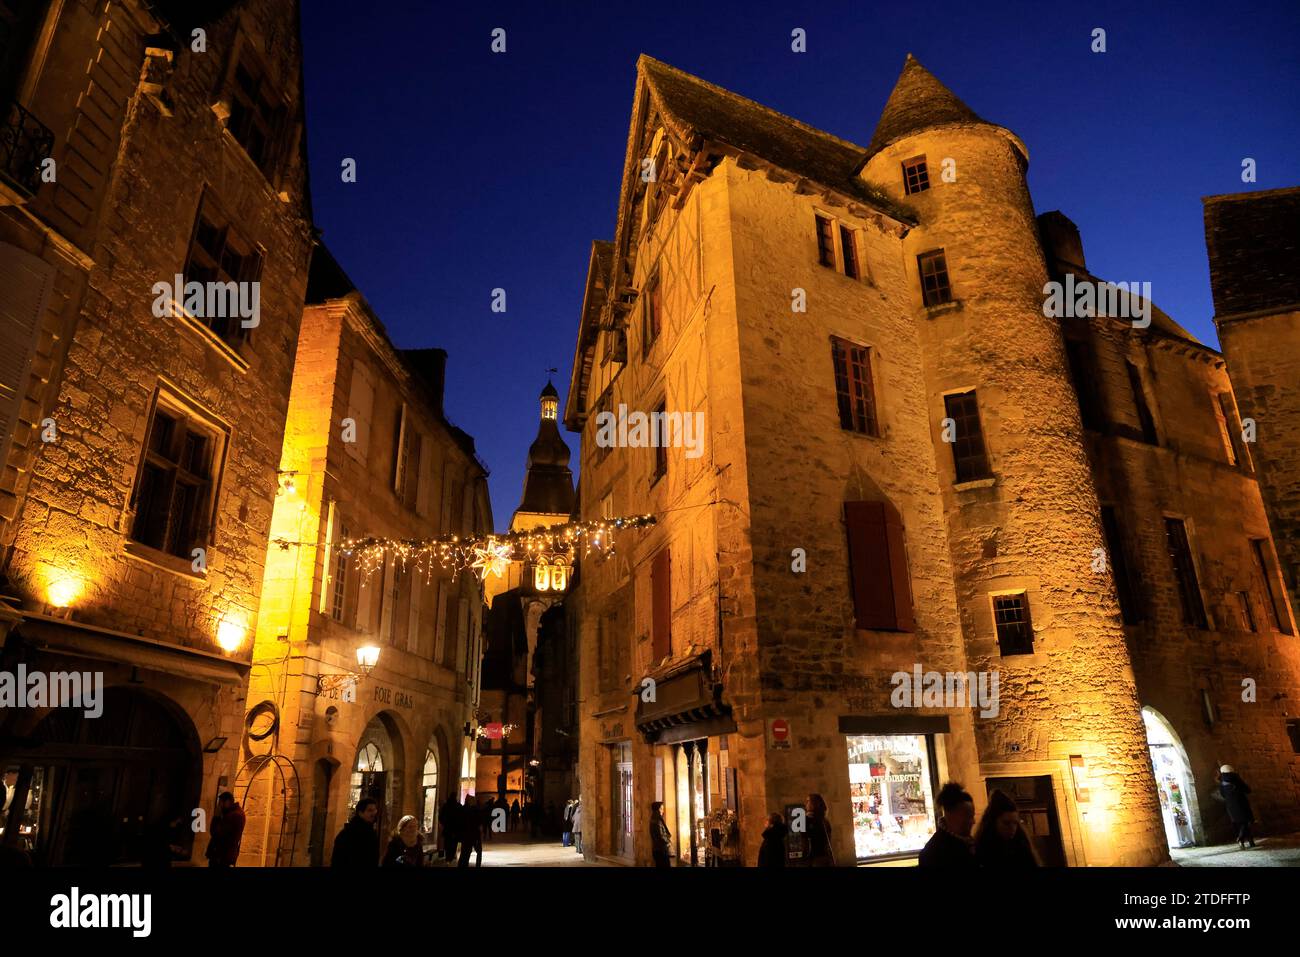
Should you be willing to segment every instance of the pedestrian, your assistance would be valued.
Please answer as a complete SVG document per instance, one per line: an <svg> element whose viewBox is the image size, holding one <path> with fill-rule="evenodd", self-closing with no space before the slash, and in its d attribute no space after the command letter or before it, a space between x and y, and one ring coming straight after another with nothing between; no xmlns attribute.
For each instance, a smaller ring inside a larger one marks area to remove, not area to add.
<svg viewBox="0 0 1300 957"><path fill-rule="evenodd" d="M335 839L332 852L331 867L348 869L377 867L379 863L379 838L374 825L379 813L378 802L372 798L363 798L357 803L353 817L343 827Z"/></svg>
<svg viewBox="0 0 1300 957"><path fill-rule="evenodd" d="M655 867L661 868L671 867L671 832L664 818L663 807L663 802L656 801L651 804L650 811L650 835L652 854Z"/></svg>
<svg viewBox="0 0 1300 957"><path fill-rule="evenodd" d="M786 861L786 836L788 830L784 822L783 817L779 812L773 812L769 817L767 826L762 833L762 838L758 858L758 868L784 868Z"/></svg>
<svg viewBox="0 0 1300 957"><path fill-rule="evenodd" d="M1236 839L1242 849L1256 847L1251 828L1255 820L1248 796L1252 790L1230 765L1224 764L1220 769L1218 791L1220 798L1224 801L1229 818L1236 827Z"/></svg>
<svg viewBox="0 0 1300 957"><path fill-rule="evenodd" d="M580 798L575 803L572 811L571 818L573 837L574 842L577 853L582 854L582 804Z"/></svg>
<svg viewBox="0 0 1300 957"><path fill-rule="evenodd" d="M231 792L222 792L218 799L218 812L211 823L209 843L205 855L211 867L234 867L240 852L240 846L245 825L245 814Z"/></svg>
<svg viewBox="0 0 1300 957"><path fill-rule="evenodd" d="M1040 865L1021 822L1017 806L1012 798L1000 790L996 789L989 794L989 803L982 816L975 834L974 852L979 867L995 869L1017 869L1036 868Z"/></svg>
<svg viewBox="0 0 1300 957"><path fill-rule="evenodd" d="M819 793L809 793L805 805L808 846L807 867L825 867L836 866L831 841L831 827L827 819L828 808L824 799Z"/></svg>
<svg viewBox="0 0 1300 957"><path fill-rule="evenodd" d="M518 831L521 818L521 811L518 799L516 797L511 804L510 811L510 831L514 832Z"/></svg>
<svg viewBox="0 0 1300 957"><path fill-rule="evenodd" d="M462 807L453 794L449 795L441 807L439 823L442 830L442 852L444 860L449 864L456 859L456 850L459 840L460 818Z"/></svg>
<svg viewBox="0 0 1300 957"><path fill-rule="evenodd" d="M399 822L398 827L391 837L383 861L383 867L423 867L423 856L417 819L412 815L405 815Z"/></svg>
<svg viewBox="0 0 1300 957"><path fill-rule="evenodd" d="M476 802L467 797L461 818L460 840L461 846L458 867L465 868L469 867L469 859L472 853L477 854L475 867L481 867L482 855L482 818L480 809Z"/></svg>
<svg viewBox="0 0 1300 957"><path fill-rule="evenodd" d="M974 800L959 783L948 782L941 789L937 799L942 813L936 830L919 854L918 866L946 868L975 868L977 864L970 835L975 819Z"/></svg>

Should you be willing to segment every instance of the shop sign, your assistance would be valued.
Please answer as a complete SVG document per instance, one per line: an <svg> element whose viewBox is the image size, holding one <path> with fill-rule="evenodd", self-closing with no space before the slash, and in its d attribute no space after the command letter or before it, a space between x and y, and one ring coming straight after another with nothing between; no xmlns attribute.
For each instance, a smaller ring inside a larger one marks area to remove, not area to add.
<svg viewBox="0 0 1300 957"><path fill-rule="evenodd" d="M500 740L504 735L502 722L491 722L483 725L483 737L492 740Z"/></svg>
<svg viewBox="0 0 1300 957"><path fill-rule="evenodd" d="M412 694L399 690L395 691L389 687L381 686L376 686L374 694L374 700L380 702L410 709L414 708L414 699Z"/></svg>
<svg viewBox="0 0 1300 957"><path fill-rule="evenodd" d="M776 750L787 750L791 749L790 730L788 720L784 719L773 719L771 723L771 747Z"/></svg>

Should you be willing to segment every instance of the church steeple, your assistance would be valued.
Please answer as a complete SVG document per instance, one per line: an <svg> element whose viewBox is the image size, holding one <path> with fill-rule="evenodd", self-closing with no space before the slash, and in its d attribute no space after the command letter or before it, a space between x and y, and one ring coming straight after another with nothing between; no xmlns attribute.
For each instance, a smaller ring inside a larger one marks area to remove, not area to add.
<svg viewBox="0 0 1300 957"><path fill-rule="evenodd" d="M571 451L561 436L558 427L558 392L549 380L539 396L540 416L537 435L529 449L522 499L515 515L512 527L558 524L567 520L575 506L572 473L569 466Z"/></svg>

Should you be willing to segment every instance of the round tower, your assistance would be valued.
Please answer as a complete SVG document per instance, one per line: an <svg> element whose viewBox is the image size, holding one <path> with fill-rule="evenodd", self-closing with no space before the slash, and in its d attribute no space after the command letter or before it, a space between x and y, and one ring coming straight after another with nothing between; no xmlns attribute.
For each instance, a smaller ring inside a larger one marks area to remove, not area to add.
<svg viewBox="0 0 1300 957"><path fill-rule="evenodd" d="M902 240L910 300L925 355L928 400L970 668L999 673L1000 707L997 716L974 721L983 777L1050 779L1063 843L1081 863L1139 865L1159 863L1167 854L1136 688L1111 577L1106 565L1100 510L1058 320L1044 316L1044 286L1048 278L1026 179L1028 152L1016 134L982 119L909 55L866 153L860 175L915 212L920 222Z"/></svg>

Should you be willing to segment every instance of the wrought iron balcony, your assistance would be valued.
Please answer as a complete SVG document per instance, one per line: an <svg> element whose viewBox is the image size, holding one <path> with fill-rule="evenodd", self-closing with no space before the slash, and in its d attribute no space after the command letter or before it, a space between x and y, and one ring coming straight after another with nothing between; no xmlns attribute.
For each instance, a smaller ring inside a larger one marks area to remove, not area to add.
<svg viewBox="0 0 1300 957"><path fill-rule="evenodd" d="M34 196L41 183L42 164L51 154L54 143L53 133L31 113L16 101L0 102L0 175L28 198Z"/></svg>

